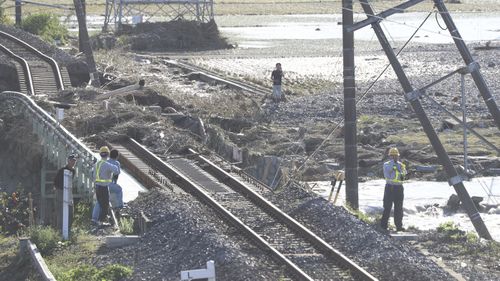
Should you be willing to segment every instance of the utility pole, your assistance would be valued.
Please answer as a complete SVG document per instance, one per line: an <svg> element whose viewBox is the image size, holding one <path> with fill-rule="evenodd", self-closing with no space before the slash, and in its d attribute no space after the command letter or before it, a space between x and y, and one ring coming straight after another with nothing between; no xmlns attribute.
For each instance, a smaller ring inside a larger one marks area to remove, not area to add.
<svg viewBox="0 0 500 281"><path fill-rule="evenodd" d="M99 87L100 85L99 78L94 59L92 49L90 44L86 22L85 10L82 5L82 0L73 0L74 4L79 27L79 42L80 46L78 47L82 50L85 55L87 64L89 69L91 85L95 87Z"/></svg>
<svg viewBox="0 0 500 281"><path fill-rule="evenodd" d="M414 90L399 61L381 27L379 21L374 21L371 24L374 31L404 91L406 98L409 102L418 118L442 165L448 177L448 181L450 185L454 186L456 192L464 206L469 217L479 235L483 238L491 240L492 238L464 185L462 177L457 172L447 153L437 135L420 102L419 97L423 94L418 90ZM367 0L360 0L364 12L370 17L374 17L374 12Z"/></svg>
<svg viewBox="0 0 500 281"><path fill-rule="evenodd" d="M15 0L15 25L19 27L21 25L22 21L22 5L21 0Z"/></svg>
<svg viewBox="0 0 500 281"><path fill-rule="evenodd" d="M354 32L346 29L353 24L353 0L342 0L342 14L343 36L343 72L344 94L344 118L345 122L344 133L344 143L345 155L344 159L345 165L346 202L355 210L359 209L358 196L358 179L357 135L356 112L356 102L355 97L356 93L355 84L354 49Z"/></svg>
<svg viewBox="0 0 500 281"><path fill-rule="evenodd" d="M456 27L447 9L442 0L433 0L453 39L464 61L469 69L471 75L482 97L486 104L489 111L492 116L494 121L496 124L498 129L500 129L500 111L495 101L490 92L488 87L479 70L479 64L473 59L471 54Z"/></svg>

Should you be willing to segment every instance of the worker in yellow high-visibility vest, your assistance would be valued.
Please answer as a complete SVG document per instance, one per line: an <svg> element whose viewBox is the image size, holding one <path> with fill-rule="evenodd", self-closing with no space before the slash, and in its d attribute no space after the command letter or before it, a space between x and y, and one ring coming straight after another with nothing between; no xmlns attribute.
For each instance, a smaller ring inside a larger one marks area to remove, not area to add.
<svg viewBox="0 0 500 281"><path fill-rule="evenodd" d="M100 209L98 220L101 223L105 222L108 214L109 206L109 193L108 186L111 182L114 174L118 175L120 172L120 168L106 161L111 151L109 150L108 146L104 146L99 149L101 159L95 164L94 169L95 191L96 192L97 202L99 203Z"/></svg>
<svg viewBox="0 0 500 281"><path fill-rule="evenodd" d="M381 221L381 226L384 230L388 228L388 222L393 204L394 202L394 221L397 231L404 231L402 222L403 216L403 207L404 193L403 182L407 173L405 164L399 161L399 152L397 148L390 148L388 155L391 159L383 164L383 171L386 182L384 193L383 204L384 209Z"/></svg>

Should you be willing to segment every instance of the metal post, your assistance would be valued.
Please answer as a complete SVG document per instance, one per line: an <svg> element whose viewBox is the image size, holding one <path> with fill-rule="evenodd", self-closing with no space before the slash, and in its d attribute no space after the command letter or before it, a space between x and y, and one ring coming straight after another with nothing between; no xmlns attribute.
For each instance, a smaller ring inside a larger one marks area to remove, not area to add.
<svg viewBox="0 0 500 281"><path fill-rule="evenodd" d="M409 101L434 149L448 177L449 184L453 185L460 199L463 203L467 213L476 230L481 237L492 240L492 238L482 219L463 184L462 179L458 174L438 137L419 100L420 93L414 90L401 65L397 58L380 25L379 22L374 22L372 27L399 80ZM359 0L366 15L373 15L374 13L370 5L367 0Z"/></svg>
<svg viewBox="0 0 500 281"><path fill-rule="evenodd" d="M28 199L29 205L29 225L30 227L34 226L34 221L35 223L33 209L33 203L32 194L30 191L28 194L29 201Z"/></svg>
<svg viewBox="0 0 500 281"><path fill-rule="evenodd" d="M118 12L118 23L117 30L121 30L122 26L121 27L122 23L123 7L123 5L122 0L117 0L119 1Z"/></svg>
<svg viewBox="0 0 500 281"><path fill-rule="evenodd" d="M471 75L487 106L498 128L500 129L500 112L496 103L490 92L488 87L479 70L479 66L477 64L473 59L472 56L467 47L456 27L442 0L433 0L452 37L466 65L471 67Z"/></svg>
<svg viewBox="0 0 500 281"><path fill-rule="evenodd" d="M357 143L356 110L355 89L354 47L354 33L345 29L353 24L353 0L342 0L343 48L343 70L344 92L344 108L345 130L344 143L345 141L345 171L346 193L346 202L354 209L358 210L358 198Z"/></svg>
<svg viewBox="0 0 500 281"><path fill-rule="evenodd" d="M46 161L45 159L47 155L44 149L44 153L42 154L41 169L41 182L40 207L40 211L39 221L42 226L45 222L47 210L46 186L46 171L47 173Z"/></svg>
<svg viewBox="0 0 500 281"><path fill-rule="evenodd" d="M463 126L463 140L464 160L464 171L466 175L468 171L467 151L467 147L468 145L467 140L466 111L466 102L465 91L465 87L464 82L465 84L465 79L464 74L461 74L461 82L462 108L462 120L464 125Z"/></svg>
<svg viewBox="0 0 500 281"><path fill-rule="evenodd" d="M15 22L16 26L20 26L22 22L22 4L21 0L15 0Z"/></svg>
<svg viewBox="0 0 500 281"><path fill-rule="evenodd" d="M71 198L70 199L70 194L72 187L72 172L69 170L65 169L64 171L63 192L63 207L62 214L63 212L62 231L63 239L68 241L69 237L69 206Z"/></svg>

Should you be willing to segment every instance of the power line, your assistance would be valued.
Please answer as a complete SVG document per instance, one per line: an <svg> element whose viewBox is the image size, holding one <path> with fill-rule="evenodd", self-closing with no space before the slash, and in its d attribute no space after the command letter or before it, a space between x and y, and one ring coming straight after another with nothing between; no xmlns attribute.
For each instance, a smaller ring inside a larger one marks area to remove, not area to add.
<svg viewBox="0 0 500 281"><path fill-rule="evenodd" d="M296 174L304 168L309 160L319 151L335 132L340 126L344 121L345 118L342 118L336 125L333 129L315 150L315 151L308 156L305 160L303 164L296 170L292 176L285 185L285 186L289 184L296 176ZM365 97L382 76L391 64L385 65L385 67L375 80L371 84L365 92L361 96L356 102L356 106L362 101L363 101ZM424 24L433 12L432 10L414 32L401 48L396 55L397 57L409 43Z"/></svg>

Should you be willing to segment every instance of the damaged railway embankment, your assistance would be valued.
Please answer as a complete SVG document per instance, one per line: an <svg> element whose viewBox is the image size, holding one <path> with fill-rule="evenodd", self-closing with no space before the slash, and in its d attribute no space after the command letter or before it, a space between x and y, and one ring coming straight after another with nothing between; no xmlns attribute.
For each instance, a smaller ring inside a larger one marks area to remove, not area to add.
<svg viewBox="0 0 500 281"><path fill-rule="evenodd" d="M159 155L175 154L189 146L202 150L207 146L234 161L241 156L244 168L251 170L275 165L276 161L284 160L282 166L292 167L292 163L300 163L318 148L325 136L331 129L331 120L343 114L339 106L342 99L334 95L290 96L288 101L273 109L271 104L263 105L263 112L256 109L253 102L238 91L227 87L190 79L182 70L166 66L158 60L145 60L137 56L109 51L100 54L113 63L99 66L111 79L103 89L73 89L48 97L52 100L78 105L68 110L63 125L79 137L90 143L102 141L117 141L125 136L134 138ZM119 249L100 252L94 261L100 265L117 261L134 267L134 278L147 280L176 279L180 270L204 267L206 260L216 260L217 274L223 280L279 280L283 275L282 269L275 265L263 252L241 237L235 229L224 224L212 211L189 195L182 195L161 191L154 191L140 197L130 205L136 215L143 211L154 220L153 228L135 245ZM277 193L271 200L284 209L382 280L451 280L450 276L422 255L408 246L378 232L368 225L361 222L344 210L300 189L292 187ZM399 145L403 155L416 163L437 164L431 148L421 142L387 139L404 128L410 118L401 113L407 108L403 105L397 107L396 117L386 115L383 120L370 115L359 119L362 125L360 159L374 161L368 169L362 171L362 176L375 177L388 145ZM329 177L328 158L340 165L344 159L341 141L342 129L334 137L307 168L303 179L324 179ZM100 97L125 86L132 86L133 90L125 91L104 101ZM377 105L380 112L390 112L391 106L382 99ZM272 170L262 171L271 182L278 178ZM141 79L145 79L146 86L135 85ZM486 127L491 127L489 119L485 118ZM315 127L308 119L319 124L319 129ZM51 104L44 104L47 110L52 110ZM418 132L415 126L406 132ZM436 173L427 176L435 179Z"/></svg>

